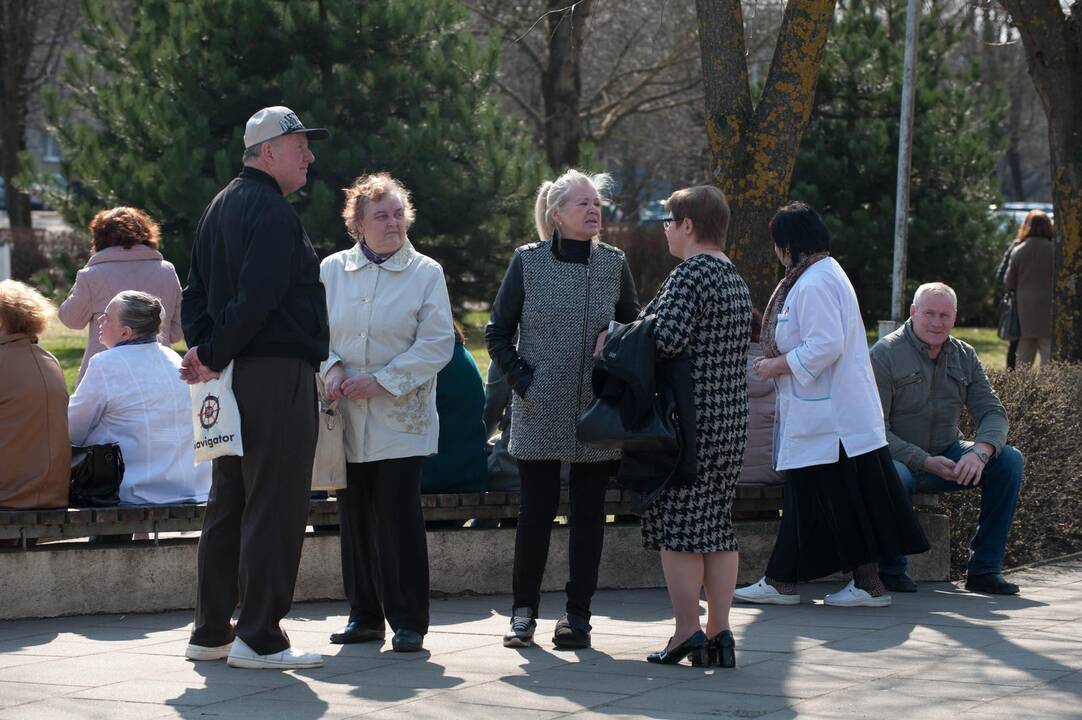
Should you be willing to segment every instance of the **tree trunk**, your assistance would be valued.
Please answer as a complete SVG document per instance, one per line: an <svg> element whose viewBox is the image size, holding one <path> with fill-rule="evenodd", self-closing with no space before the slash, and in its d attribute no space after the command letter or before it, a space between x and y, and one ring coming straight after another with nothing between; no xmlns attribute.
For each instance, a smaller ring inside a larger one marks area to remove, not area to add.
<svg viewBox="0 0 1082 720"><path fill-rule="evenodd" d="M558 172L564 168L577 166L580 160L580 145L583 133L579 112L581 89L580 60L583 34L591 9L592 0L581 0L572 4L565 0L548 0L547 4L549 13L546 17L549 37L549 49L547 65L542 77L542 91L545 111L544 130L546 157L551 168Z"/></svg>
<svg viewBox="0 0 1082 720"><path fill-rule="evenodd" d="M756 307L763 308L775 285L779 270L767 226L773 214L786 200L800 142L810 118L816 86L835 6L834 0L788 0L769 72L760 101L753 106L748 81L741 0L697 0L697 7L706 99L706 122L716 184L726 193L732 212L727 251L748 284Z"/></svg>
<svg viewBox="0 0 1082 720"><path fill-rule="evenodd" d="M2 124L2 138L0 138L0 174L4 179L4 193L10 228L32 228L32 218L29 194L17 190L13 180L21 171L18 153L26 150L25 131L21 112L17 109L5 109L0 120Z"/></svg>
<svg viewBox="0 0 1082 720"><path fill-rule="evenodd" d="M1076 28L1082 23L1082 8L1073 3L1069 19L1057 0L1001 0L1021 34L1030 74L1048 119L1053 195L1057 236L1054 283L1053 356L1059 360L1082 361L1082 202L1082 47L1082 40Z"/></svg>

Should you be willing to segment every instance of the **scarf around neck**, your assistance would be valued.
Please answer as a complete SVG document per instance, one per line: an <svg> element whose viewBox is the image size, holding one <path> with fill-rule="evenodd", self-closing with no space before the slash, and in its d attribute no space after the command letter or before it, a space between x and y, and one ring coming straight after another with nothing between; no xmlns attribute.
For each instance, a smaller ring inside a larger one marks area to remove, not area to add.
<svg viewBox="0 0 1082 720"><path fill-rule="evenodd" d="M776 344L776 333L778 316L790 291L797 281L806 270L814 264L828 257L829 252L822 252L808 256L797 265L790 267L772 294L764 314L761 336L761 343L765 356L770 358L777 357L781 354Z"/></svg>
<svg viewBox="0 0 1082 720"><path fill-rule="evenodd" d="M154 335L134 338L117 343L114 347L118 347L136 345L149 344L153 342L157 342L158 338L156 334Z"/></svg>
<svg viewBox="0 0 1082 720"><path fill-rule="evenodd" d="M401 245L393 251L385 255L377 253L369 247L366 242L361 241L361 248L362 252L369 261L377 265L381 264L392 257L401 247Z"/></svg>

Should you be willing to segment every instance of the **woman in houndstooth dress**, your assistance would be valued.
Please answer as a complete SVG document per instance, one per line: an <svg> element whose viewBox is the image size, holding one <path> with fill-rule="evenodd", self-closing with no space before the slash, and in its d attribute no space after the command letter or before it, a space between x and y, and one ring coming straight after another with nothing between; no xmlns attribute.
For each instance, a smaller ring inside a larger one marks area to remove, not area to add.
<svg viewBox="0 0 1082 720"><path fill-rule="evenodd" d="M651 662L674 663L690 655L694 664L709 662L730 668L735 662L728 617L739 559L730 511L745 448L748 405L745 375L752 307L748 287L722 250L730 215L723 194L714 187L705 186L676 191L665 204L672 217L664 222L670 253L684 260L670 275L642 315L655 314L655 343L659 357L674 357L684 352L691 362L695 397L697 478L692 484L664 489L642 518L644 546L659 550L676 618L676 630L666 649L648 656ZM699 594L704 587L710 609L706 636L699 626Z"/></svg>

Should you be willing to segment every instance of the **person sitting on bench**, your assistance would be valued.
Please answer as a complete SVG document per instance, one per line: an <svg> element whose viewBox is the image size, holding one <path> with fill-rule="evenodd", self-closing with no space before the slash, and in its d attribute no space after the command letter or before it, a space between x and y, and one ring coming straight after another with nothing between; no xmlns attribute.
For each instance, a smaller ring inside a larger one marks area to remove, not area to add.
<svg viewBox="0 0 1082 720"><path fill-rule="evenodd" d="M1023 455L1007 443L1008 419L1003 405L995 393L972 346L950 335L957 315L957 298L953 288L937 282L920 285L915 294L908 321L899 329L879 340L869 352L881 400L890 452L898 474L908 492L951 492L981 486L981 509L971 551L965 588L976 593L1017 594L1018 586L1005 580L1001 574L1007 539L1018 499L1024 466ZM906 573L906 556L881 559L879 570L882 581L891 591L916 592L916 586ZM959 417L964 406L977 425L974 441L963 440L959 427Z"/></svg>

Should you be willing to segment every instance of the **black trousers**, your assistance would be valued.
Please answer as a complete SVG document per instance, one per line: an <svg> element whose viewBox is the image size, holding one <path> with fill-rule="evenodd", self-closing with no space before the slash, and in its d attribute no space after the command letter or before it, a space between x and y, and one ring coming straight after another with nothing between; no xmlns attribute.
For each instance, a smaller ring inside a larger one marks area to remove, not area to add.
<svg viewBox="0 0 1082 720"><path fill-rule="evenodd" d="M240 608L235 633L258 654L278 653L291 645L279 623L291 606L309 510L309 495L317 432L317 401L313 367L304 361L288 358L244 357L234 360L233 389L240 411L244 457L229 456L214 460L213 478L198 549L198 587L192 644L215 647L232 641L234 634L230 621L240 599Z"/></svg>
<svg viewBox="0 0 1082 720"><path fill-rule="evenodd" d="M340 522L344 589L350 608L350 620L368 628L383 629L385 620L394 631L405 629L426 635L429 623L429 571L426 533L420 498L422 457L407 457L363 463L347 463L347 487L337 491Z"/></svg>
<svg viewBox="0 0 1082 720"><path fill-rule="evenodd" d="M521 484L513 575L514 608L529 607L537 617L541 587L548 556L552 524L559 508L560 494L560 462L555 460L519 460ZM602 552L605 520L604 499L612 463L572 463L570 467L569 580L565 588L567 598L566 613L590 619L590 604L597 586L598 568Z"/></svg>

